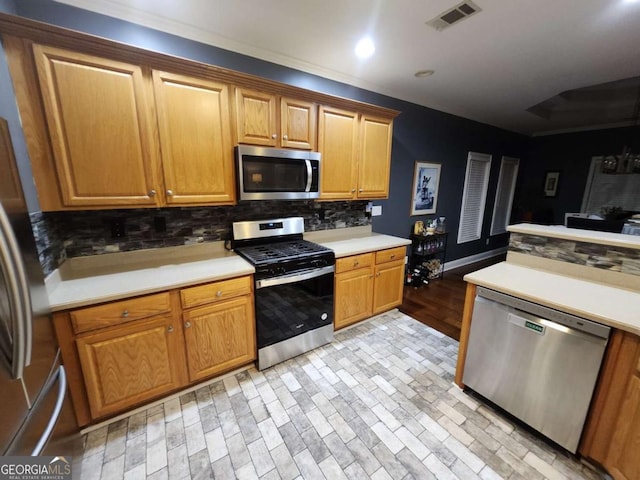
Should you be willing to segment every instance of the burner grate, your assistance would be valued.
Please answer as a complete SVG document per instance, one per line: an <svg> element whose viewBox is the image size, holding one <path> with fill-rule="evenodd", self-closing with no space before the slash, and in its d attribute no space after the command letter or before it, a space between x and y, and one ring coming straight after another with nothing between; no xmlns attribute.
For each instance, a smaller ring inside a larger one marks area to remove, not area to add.
<svg viewBox="0 0 640 480"><path fill-rule="evenodd" d="M255 246L237 248L236 250L248 260L256 265L291 259L301 258L319 253L330 251L329 249L315 243L302 240L295 240L297 241L269 243Z"/></svg>

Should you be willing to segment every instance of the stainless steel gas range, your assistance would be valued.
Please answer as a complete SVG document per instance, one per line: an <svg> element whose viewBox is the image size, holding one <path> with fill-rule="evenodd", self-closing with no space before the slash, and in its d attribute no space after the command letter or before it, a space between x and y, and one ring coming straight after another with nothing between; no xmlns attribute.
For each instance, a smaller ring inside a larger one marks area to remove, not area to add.
<svg viewBox="0 0 640 480"><path fill-rule="evenodd" d="M267 220L238 222L233 223L233 235L232 248L255 267L255 295L256 329L258 352L258 370L263 369L333 341L334 281L335 258L333 250L303 239L304 223L302 216Z"/></svg>

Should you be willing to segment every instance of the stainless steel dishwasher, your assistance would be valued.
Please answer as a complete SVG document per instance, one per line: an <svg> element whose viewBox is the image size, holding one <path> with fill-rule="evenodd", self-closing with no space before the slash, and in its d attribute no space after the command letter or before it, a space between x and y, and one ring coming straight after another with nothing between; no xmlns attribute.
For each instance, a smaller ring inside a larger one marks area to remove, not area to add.
<svg viewBox="0 0 640 480"><path fill-rule="evenodd" d="M576 452L610 333L609 327L479 286L474 306L463 379L465 385L571 452Z"/></svg>

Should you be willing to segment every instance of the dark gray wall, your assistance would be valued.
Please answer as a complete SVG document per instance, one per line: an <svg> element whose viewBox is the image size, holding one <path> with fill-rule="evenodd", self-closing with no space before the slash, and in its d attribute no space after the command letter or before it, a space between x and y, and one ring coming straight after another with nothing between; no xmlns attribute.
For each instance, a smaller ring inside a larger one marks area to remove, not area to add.
<svg viewBox="0 0 640 480"><path fill-rule="evenodd" d="M592 156L597 156L621 153L625 144L635 152L640 151L640 126L571 133L531 138L528 155L529 161L521 165L514 203L514 220L522 219L523 212L532 212L534 222L560 224L564 222L564 213L569 212L580 212ZM547 171L561 171L556 197L545 197L543 193L544 178Z"/></svg>
<svg viewBox="0 0 640 480"><path fill-rule="evenodd" d="M15 100L15 96L7 63L3 49L0 53L0 117L4 118L8 121L11 138L21 178L24 193L28 208L31 213L40 210L32 174L29 158L27 152L26 145ZM0 0L0 11L5 13L16 14L16 6L14 0Z"/></svg>
<svg viewBox="0 0 640 480"><path fill-rule="evenodd" d="M428 161L442 164L438 203L437 216L445 216L450 233L447 260L461 258L506 245L506 235L492 238L489 245L484 242L488 235L501 155L508 155L524 159L529 138L520 135L337 82L185 39L47 0L22 0L16 4L18 14L33 19L93 34L145 48L208 63L301 87L392 108L402 112L395 122L392 153L390 195L388 200L373 203L383 205L383 216L373 218L373 229L377 232L407 237L415 220L426 220L426 217L409 217L414 161ZM487 201L482 240L459 245L455 244L468 151L493 154L489 195Z"/></svg>

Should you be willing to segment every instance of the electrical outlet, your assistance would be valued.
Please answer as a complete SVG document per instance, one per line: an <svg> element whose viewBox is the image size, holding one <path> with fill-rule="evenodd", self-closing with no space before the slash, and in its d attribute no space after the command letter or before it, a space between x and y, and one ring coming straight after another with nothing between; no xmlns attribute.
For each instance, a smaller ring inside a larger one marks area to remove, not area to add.
<svg viewBox="0 0 640 480"><path fill-rule="evenodd" d="M154 218L154 229L156 233L164 233L167 231L166 222L166 217L157 216L155 217Z"/></svg>
<svg viewBox="0 0 640 480"><path fill-rule="evenodd" d="M110 223L111 231L111 238L115 239L117 238L121 238L125 236L125 222L124 218L113 218Z"/></svg>

